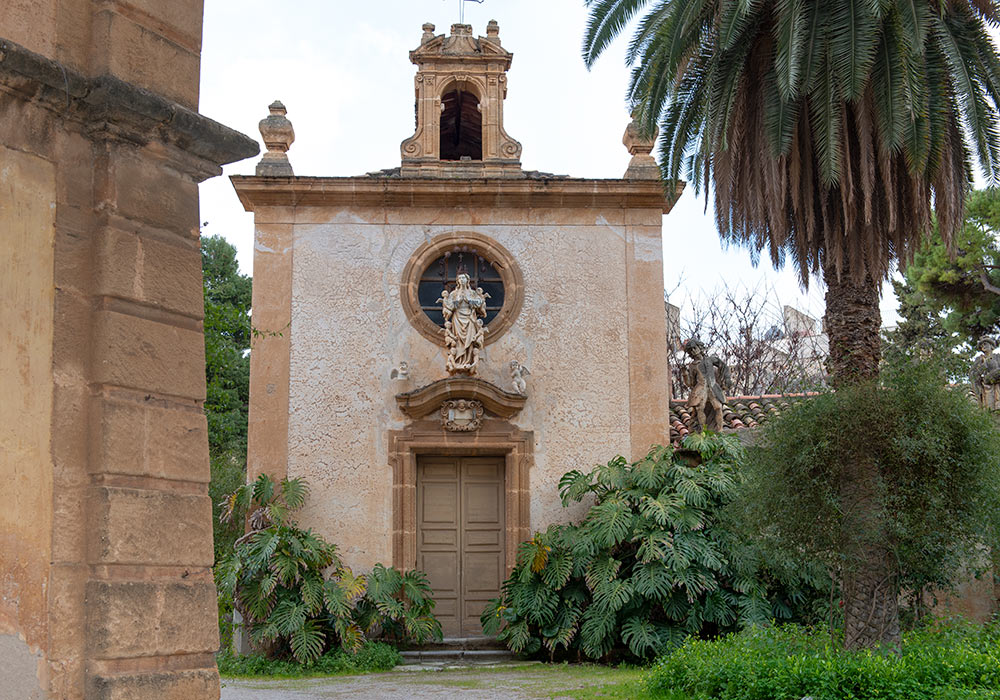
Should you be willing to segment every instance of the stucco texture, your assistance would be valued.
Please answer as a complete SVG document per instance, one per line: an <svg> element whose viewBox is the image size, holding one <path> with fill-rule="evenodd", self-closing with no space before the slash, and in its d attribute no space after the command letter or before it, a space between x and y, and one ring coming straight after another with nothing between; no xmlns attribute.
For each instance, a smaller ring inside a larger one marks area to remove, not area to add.
<svg viewBox="0 0 1000 700"><path fill-rule="evenodd" d="M52 361L54 314L53 297L55 167L44 159L0 146L0 224L5 252L0 267L0 335L0 385L6 390L0 405L0 481L5 485L0 492L0 636L16 634L32 654L46 649L48 580L52 533L52 461L50 453L50 431L53 394ZM20 688L37 685L35 664L10 669L12 682ZM31 678L17 678L26 672Z"/></svg>
<svg viewBox="0 0 1000 700"><path fill-rule="evenodd" d="M340 209L319 207L258 211L258 222L294 223L291 298L288 452L288 475L306 477L313 489L302 522L339 544L347 564L365 570L377 561L391 562L392 475L387 463L387 431L404 428L408 419L397 410L394 396L446 377L443 348L421 336L408 321L399 297L404 266L418 246L441 234L468 231L493 238L513 255L525 277L524 307L511 328L481 353L479 377L510 391L509 362L514 359L530 367L527 404L511 422L535 435L534 465L530 473L530 528L537 529L579 514L559 503L557 484L563 473L631 452L628 320L630 259L635 260L623 209ZM657 303L662 284L658 226L655 246L639 244L644 263L652 262ZM408 381L390 380L390 370L402 361L410 365ZM645 217L659 223L659 211Z"/></svg>

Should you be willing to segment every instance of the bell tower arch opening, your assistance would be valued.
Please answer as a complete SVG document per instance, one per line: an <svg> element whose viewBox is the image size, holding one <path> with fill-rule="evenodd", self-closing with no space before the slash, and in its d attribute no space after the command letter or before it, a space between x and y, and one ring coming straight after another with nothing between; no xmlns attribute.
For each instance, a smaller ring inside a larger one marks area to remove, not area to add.
<svg viewBox="0 0 1000 700"><path fill-rule="evenodd" d="M479 98L473 93L459 88L454 88L444 93L441 102L440 133L440 160L459 161L464 160L481 161L483 157L482 128L482 115Z"/></svg>
<svg viewBox="0 0 1000 700"><path fill-rule="evenodd" d="M491 20L484 36L474 37L471 25L457 24L452 26L450 36L434 34L434 24L425 24L420 47L410 52L410 59L418 68L415 78L415 134L401 143L401 177L479 178L484 177L523 177L520 160L522 145L509 136L503 127L503 106L507 93L507 74L513 55L502 46L499 36L499 25Z"/></svg>

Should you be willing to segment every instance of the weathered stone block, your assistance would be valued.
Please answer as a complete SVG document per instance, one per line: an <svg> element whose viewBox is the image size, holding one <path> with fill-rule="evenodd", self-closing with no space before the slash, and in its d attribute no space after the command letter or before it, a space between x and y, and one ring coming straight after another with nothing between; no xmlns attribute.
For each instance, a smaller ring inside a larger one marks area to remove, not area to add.
<svg viewBox="0 0 1000 700"><path fill-rule="evenodd" d="M143 222L155 227L172 231L196 241L199 235L199 227L197 201L197 184L162 164L161 155L149 149L140 150L126 145L118 145L111 148L108 158L108 180L100 190L101 196L107 199L110 206L123 218Z"/></svg>
<svg viewBox="0 0 1000 700"><path fill-rule="evenodd" d="M57 205L55 223L56 228L54 277L56 286L61 290L80 294L89 292L94 271L91 232L94 226L95 215L92 206L81 207L66 205Z"/></svg>
<svg viewBox="0 0 1000 700"><path fill-rule="evenodd" d="M201 332L111 311L95 312L95 328L92 349L93 374L95 381L134 389L201 400L205 398L204 353L204 338Z"/></svg>
<svg viewBox="0 0 1000 700"><path fill-rule="evenodd" d="M95 413L101 419L95 422L98 433L92 442L96 446L95 465L104 473L136 475L207 483L210 478L207 448L207 423L204 414L199 411L180 408L167 408L132 401L96 398Z"/></svg>
<svg viewBox="0 0 1000 700"><path fill-rule="evenodd" d="M195 245L174 244L107 226L101 232L98 245L98 266L95 293L151 304L167 310L200 319L203 315L202 273L200 252Z"/></svg>
<svg viewBox="0 0 1000 700"><path fill-rule="evenodd" d="M190 109L197 110L199 83L199 57L196 48L184 46L167 38L161 33L146 27L115 11L112 5L96 11L92 18L93 33L95 50L92 55L93 69L96 73L106 72L177 102Z"/></svg>
<svg viewBox="0 0 1000 700"><path fill-rule="evenodd" d="M106 659L183 654L212 653L218 649L218 631L215 616L210 614L217 606L215 585L209 581L186 583L167 581L92 581L86 585L86 605L88 624L88 644L93 658Z"/></svg>
<svg viewBox="0 0 1000 700"><path fill-rule="evenodd" d="M209 567L213 564L211 502L207 495L195 495L115 487L95 487L91 494L90 522L91 527L90 554L92 563L119 564L151 564L199 567Z"/></svg>
<svg viewBox="0 0 1000 700"><path fill-rule="evenodd" d="M200 50L202 31L202 10L203 0L173 0L167 3L160 0L130 0L129 5L133 11L132 17L146 27L181 45L196 51Z"/></svg>
<svg viewBox="0 0 1000 700"><path fill-rule="evenodd" d="M56 201L61 206L92 208L93 144L76 131L62 130L55 135L58 140L57 147L61 155L60 161L56 170Z"/></svg>
<svg viewBox="0 0 1000 700"><path fill-rule="evenodd" d="M214 669L200 669L165 673L123 674L96 676L92 679L87 697L97 700L181 700L218 698L220 694L218 672Z"/></svg>
<svg viewBox="0 0 1000 700"><path fill-rule="evenodd" d="M64 377L82 378L86 376L90 359L85 349L89 346L91 327L91 301L80 294L66 289L56 288L54 301L55 327L59 330L54 335L52 343L52 362Z"/></svg>
<svg viewBox="0 0 1000 700"><path fill-rule="evenodd" d="M179 313L202 319L204 312L201 250L195 246L172 245L143 236L140 240L143 259L142 270L142 285L145 301Z"/></svg>
<svg viewBox="0 0 1000 700"><path fill-rule="evenodd" d="M85 563L71 565L67 564L54 565L51 570L49 585L49 613L51 619L58 620L60 624L49 626L49 658L58 659L65 666L74 663L78 666L81 662L80 656L85 644L85 584L88 577L88 568Z"/></svg>

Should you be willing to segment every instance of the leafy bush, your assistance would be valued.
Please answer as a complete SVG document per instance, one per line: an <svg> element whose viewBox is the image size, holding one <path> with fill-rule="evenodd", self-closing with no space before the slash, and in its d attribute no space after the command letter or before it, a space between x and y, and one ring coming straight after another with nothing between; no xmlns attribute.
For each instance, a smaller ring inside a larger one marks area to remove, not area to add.
<svg viewBox="0 0 1000 700"><path fill-rule="evenodd" d="M769 535L777 550L813 552L833 571L850 567L857 542L874 542L888 547L899 568L894 577L901 588L918 591L929 585L944 588L987 564L985 553L1000 541L1000 435L989 415L977 408L963 391L945 389L939 369L928 363L917 366L907 362L903 368L886 368L880 385L851 386L802 402L760 429L757 446L749 450L745 468L746 485L742 490L748 527ZM857 463L870 465L872 481L869 512L858 518L845 511L844 470Z"/></svg>
<svg viewBox="0 0 1000 700"><path fill-rule="evenodd" d="M635 657L647 658L683 641L688 634L714 634L749 623L808 614L808 605L819 605L821 615L829 611L821 603L829 598L830 581L818 567L765 566L755 549L724 516L724 508L735 496L738 479L734 466L742 448L731 436L700 434L686 437L683 450L655 447L646 458L629 465L621 456L588 473L572 470L559 481L564 506L591 497L595 503L579 525L554 525L520 546L516 568L504 585L501 598L491 602L481 618L486 634L496 634L515 652L532 654L544 647L553 657L558 649L577 650L596 660L624 647Z"/></svg>
<svg viewBox="0 0 1000 700"><path fill-rule="evenodd" d="M1000 625L980 626L963 621L934 624L905 634L900 655L869 650L846 651L827 633L792 625L765 628L755 627L713 641L691 640L655 664L647 678L648 689L656 696L689 700L780 700L809 697L815 700L854 700L858 698L877 698L881 700L946 700L1000 698Z"/></svg>
<svg viewBox="0 0 1000 700"><path fill-rule="evenodd" d="M220 674L225 677L284 677L327 676L343 674L357 674L390 670L402 660L399 652L391 645L381 642L368 641L355 653L349 653L339 649L330 650L312 662L304 664L293 661L274 660L262 655L235 656L229 653L218 654L217 659Z"/></svg>
<svg viewBox="0 0 1000 700"><path fill-rule="evenodd" d="M434 602L425 575L412 569L404 574L378 564L370 577L355 574L341 562L334 545L297 526L290 514L302 506L309 491L304 479L283 479L279 484L266 474L234 491L225 504L224 517L231 520L250 510L250 531L237 540L232 551L216 566L216 582L223 595L230 595L250 635L251 644L273 659L290 653L298 662L312 662L337 643L346 651L355 652L362 647L366 634L386 636L396 641L422 642L442 636L440 624L433 615Z"/></svg>

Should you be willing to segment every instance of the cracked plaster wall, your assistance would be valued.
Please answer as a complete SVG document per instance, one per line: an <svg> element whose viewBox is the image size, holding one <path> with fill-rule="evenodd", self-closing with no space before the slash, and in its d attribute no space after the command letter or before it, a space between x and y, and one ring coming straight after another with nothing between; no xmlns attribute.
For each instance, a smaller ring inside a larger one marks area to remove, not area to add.
<svg viewBox="0 0 1000 700"><path fill-rule="evenodd" d="M301 521L339 544L347 565L365 570L378 561L391 563L392 474L388 464L386 431L404 428L407 418L397 410L394 396L445 377L444 349L422 337L408 322L399 298L402 269L419 245L440 234L468 230L493 238L511 252L525 276L525 303L513 326L481 354L480 377L509 390L508 362L515 359L530 367L527 405L512 422L535 435L535 463L530 475L532 530L579 515L580 509L563 509L558 498L557 481L568 469L587 468L630 450L626 257L629 253L623 210L441 210L339 210L318 208L296 210L293 233L288 474L308 478L312 491ZM409 362L410 378L404 382L390 380L389 373L401 360ZM658 250L646 245L635 257L659 259ZM655 212L656 238L659 242L659 212ZM408 219L439 221L425 225Z"/></svg>

